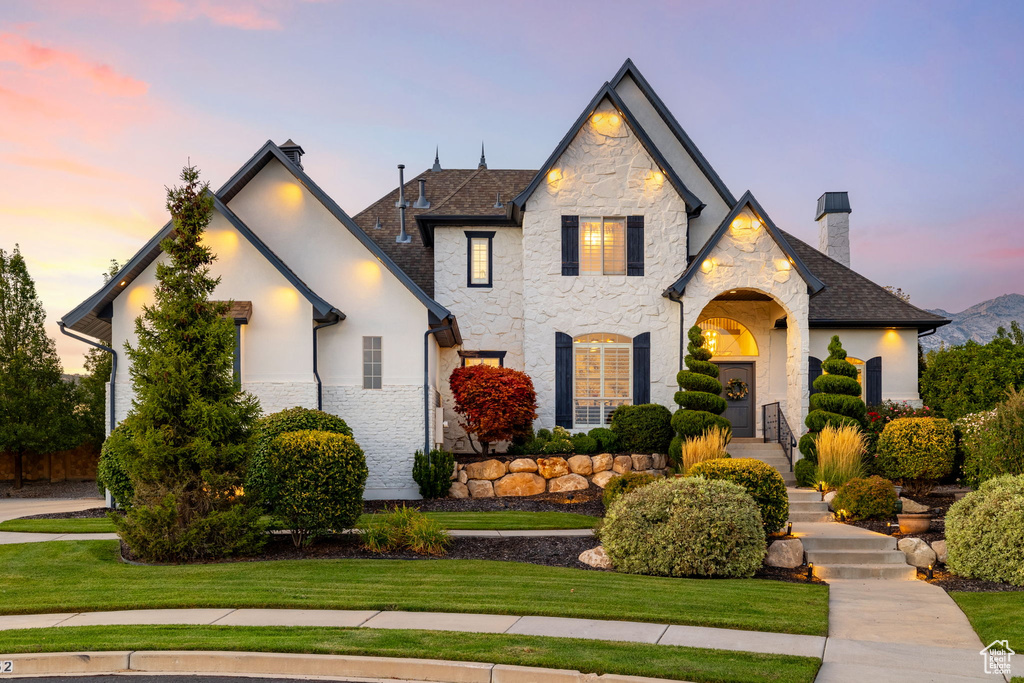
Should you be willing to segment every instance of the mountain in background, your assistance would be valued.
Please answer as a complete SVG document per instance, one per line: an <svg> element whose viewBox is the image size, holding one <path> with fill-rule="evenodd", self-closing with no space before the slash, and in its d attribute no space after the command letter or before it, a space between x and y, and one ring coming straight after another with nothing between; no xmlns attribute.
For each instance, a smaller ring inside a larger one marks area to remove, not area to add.
<svg viewBox="0 0 1024 683"><path fill-rule="evenodd" d="M958 313L951 313L941 309L929 309L930 312L952 320L951 324L941 327L935 334L920 338L920 342L925 351L936 348L943 344L947 346L962 344L970 339L980 343L986 343L994 337L998 328L1003 327L1009 331L1011 321L1017 321L1024 327L1024 294L1006 294L972 306Z"/></svg>

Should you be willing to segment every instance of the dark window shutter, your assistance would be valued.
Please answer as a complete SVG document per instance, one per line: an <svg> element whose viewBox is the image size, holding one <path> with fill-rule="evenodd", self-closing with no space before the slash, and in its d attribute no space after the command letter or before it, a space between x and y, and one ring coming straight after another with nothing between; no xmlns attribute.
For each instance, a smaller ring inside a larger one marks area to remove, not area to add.
<svg viewBox="0 0 1024 683"><path fill-rule="evenodd" d="M633 338L633 401L634 405L650 403L650 357L651 353L650 332L645 332Z"/></svg>
<svg viewBox="0 0 1024 683"><path fill-rule="evenodd" d="M572 405L573 393L572 382L573 378L572 361L572 338L567 334L560 332L556 332L555 337L555 421L557 426L572 429Z"/></svg>
<svg viewBox="0 0 1024 683"><path fill-rule="evenodd" d="M865 381L866 383L866 403L870 406L879 406L882 402L882 358L879 356L869 359L866 363Z"/></svg>
<svg viewBox="0 0 1024 683"><path fill-rule="evenodd" d="M561 236L562 276L577 276L579 272L579 216L562 215Z"/></svg>
<svg viewBox="0 0 1024 683"><path fill-rule="evenodd" d="M822 375L822 361L816 357L810 356L808 361L809 371L808 381L809 383L809 393L814 394L818 392L813 386L813 382Z"/></svg>
<svg viewBox="0 0 1024 683"><path fill-rule="evenodd" d="M627 276L644 276L644 216L627 216L626 248Z"/></svg>

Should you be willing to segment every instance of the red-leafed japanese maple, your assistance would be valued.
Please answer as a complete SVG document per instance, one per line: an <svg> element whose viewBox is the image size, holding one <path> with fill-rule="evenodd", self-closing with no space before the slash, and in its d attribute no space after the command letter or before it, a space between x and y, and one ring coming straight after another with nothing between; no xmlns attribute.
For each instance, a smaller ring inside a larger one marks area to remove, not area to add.
<svg viewBox="0 0 1024 683"><path fill-rule="evenodd" d="M490 444L511 439L528 431L536 417L536 395L531 379L526 373L508 368L482 365L457 368L450 377L450 386L455 402L455 409L462 417L461 425L480 445L484 454L488 453Z"/></svg>

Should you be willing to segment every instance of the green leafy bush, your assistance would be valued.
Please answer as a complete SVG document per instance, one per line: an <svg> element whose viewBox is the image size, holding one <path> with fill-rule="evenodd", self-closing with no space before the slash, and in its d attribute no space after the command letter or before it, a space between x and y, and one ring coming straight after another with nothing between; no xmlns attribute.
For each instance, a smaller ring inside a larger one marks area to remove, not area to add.
<svg viewBox="0 0 1024 683"><path fill-rule="evenodd" d="M572 440L574 452L578 454L594 454L598 452L599 446L598 441L587 434L583 433L573 435Z"/></svg>
<svg viewBox="0 0 1024 683"><path fill-rule="evenodd" d="M674 400L680 407L672 417L671 426L675 436L669 448L669 456L678 458L684 440L702 435L710 427L718 427L724 430L732 430L729 421L720 415L727 409L727 402L721 397L722 385L718 380L719 367L710 361L713 355L707 345L700 327L695 325L687 333L688 340L687 353L684 359L687 369L677 373L677 383L681 390L675 393Z"/></svg>
<svg viewBox="0 0 1024 683"><path fill-rule="evenodd" d="M611 430L603 427L599 427L590 430L587 434L598 442L599 450L601 452L616 453L620 452L620 442L618 436Z"/></svg>
<svg viewBox="0 0 1024 683"><path fill-rule="evenodd" d="M285 433L301 431L324 431L353 437L353 433L344 420L337 416L322 411L296 407L292 407L260 418L254 431L245 487L248 496L257 505L265 505L259 496L267 490L274 475L269 465L268 458L271 443L279 436Z"/></svg>
<svg viewBox="0 0 1024 683"><path fill-rule="evenodd" d="M542 448L542 453L546 455L557 455L572 454L575 452L571 434L564 427L556 426L550 434L550 439L545 442Z"/></svg>
<svg viewBox="0 0 1024 683"><path fill-rule="evenodd" d="M646 454L655 453L666 453L672 437L671 414L667 408L658 404L642 404L640 405L622 405L615 409L611 416L611 429L618 437L623 450L630 453Z"/></svg>
<svg viewBox="0 0 1024 683"><path fill-rule="evenodd" d="M699 478L673 478L652 483L625 494L612 504L598 533L605 550L616 569L620 572L665 576L751 577L760 567L766 553L765 534L758 507L742 487L727 481L716 481Z"/></svg>
<svg viewBox="0 0 1024 683"><path fill-rule="evenodd" d="M858 426L862 426L866 413L866 406L859 396L852 396L841 394L831 394L819 392L811 395L809 402L812 411L817 410L835 414L840 414L858 421ZM831 377L827 375L823 377Z"/></svg>
<svg viewBox="0 0 1024 683"><path fill-rule="evenodd" d="M1004 582L1019 586L1024 585L1024 476L1002 475L985 481L977 491L971 492L951 506L945 518L946 537L948 552L947 565L951 572L964 577Z"/></svg>
<svg viewBox="0 0 1024 683"><path fill-rule="evenodd" d="M294 544L298 547L306 545L317 537L332 531L339 532L355 525L362 511L364 489L368 473L363 451L350 436L330 432L307 430L281 434L272 441L267 453L266 462L271 475L264 483L264 487L259 493L273 516L284 521L290 530Z"/></svg>
<svg viewBox="0 0 1024 683"><path fill-rule="evenodd" d="M427 456L420 449L414 453L413 479L418 484L421 497L429 499L446 497L451 485L451 477L454 470L455 462L453 453L440 449L432 449Z"/></svg>
<svg viewBox="0 0 1024 683"><path fill-rule="evenodd" d="M128 472L126 464L134 455L134 447L130 433L130 418L117 426L103 444L97 467L97 483L102 494L105 490L109 490L113 499L121 509L129 509L132 503L134 491Z"/></svg>
<svg viewBox="0 0 1024 683"><path fill-rule="evenodd" d="M795 463L794 468L794 472L796 480L798 486L803 487L816 487L816 471L817 467L815 462L807 458L802 458Z"/></svg>
<svg viewBox="0 0 1024 683"><path fill-rule="evenodd" d="M840 487L832 503L833 508L837 511L842 511L851 519L891 519L896 513L898 498L891 482L877 475L866 478L858 478L852 479Z"/></svg>
<svg viewBox="0 0 1024 683"><path fill-rule="evenodd" d="M1011 389L1007 396L1007 400L996 406L995 411L977 416L968 416L957 422L961 431L964 454L964 475L968 484L975 486L993 477L1003 474L1024 475L1024 392Z"/></svg>
<svg viewBox="0 0 1024 683"><path fill-rule="evenodd" d="M388 512L365 516L360 529L362 544L366 549L376 553L383 553L409 550L418 554L441 556L445 554L451 543L450 534L436 521L432 520L415 508L397 505Z"/></svg>
<svg viewBox="0 0 1024 683"><path fill-rule="evenodd" d="M545 428L539 429L536 434L536 439L545 442L551 440L552 436L553 436L552 431Z"/></svg>
<svg viewBox="0 0 1024 683"><path fill-rule="evenodd" d="M950 474L953 466L955 449L953 429L948 420L937 418L899 418L887 424L878 440L875 466L882 475L891 480L897 480L919 494L927 493L936 481Z"/></svg>
<svg viewBox="0 0 1024 683"><path fill-rule="evenodd" d="M743 487L750 495L759 508L765 532L769 534L776 532L785 524L789 515L788 496L782 475L773 467L759 460L751 458L729 458L704 461L696 464L689 470L688 477L700 477L710 480L726 480Z"/></svg>
<svg viewBox="0 0 1024 683"><path fill-rule="evenodd" d="M817 432L808 432L801 437L798 443L798 449L805 459L813 463L817 463L817 457L816 440ZM823 422L822 427L825 426Z"/></svg>
<svg viewBox="0 0 1024 683"><path fill-rule="evenodd" d="M609 480L605 487L602 498L605 508L609 508L617 499L626 493L661 479L661 477L655 475L630 471Z"/></svg>

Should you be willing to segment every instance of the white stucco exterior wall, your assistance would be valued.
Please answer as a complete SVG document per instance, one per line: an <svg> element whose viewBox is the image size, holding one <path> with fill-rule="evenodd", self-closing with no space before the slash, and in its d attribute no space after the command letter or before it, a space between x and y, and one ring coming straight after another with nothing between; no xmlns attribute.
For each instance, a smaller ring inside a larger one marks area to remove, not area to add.
<svg viewBox="0 0 1024 683"><path fill-rule="evenodd" d="M838 335L847 355L866 362L877 356L882 357L882 398L897 401L906 401L920 406L920 397L918 391L917 329L826 329L816 328L811 330L810 354L824 361L828 356L828 345L833 335Z"/></svg>

